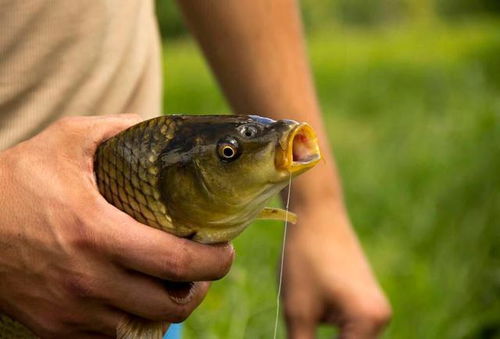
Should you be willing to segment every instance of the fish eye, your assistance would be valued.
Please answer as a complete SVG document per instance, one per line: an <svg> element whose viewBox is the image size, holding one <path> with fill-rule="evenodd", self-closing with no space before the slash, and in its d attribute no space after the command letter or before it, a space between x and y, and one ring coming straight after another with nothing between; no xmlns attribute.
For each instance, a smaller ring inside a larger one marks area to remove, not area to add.
<svg viewBox="0 0 500 339"><path fill-rule="evenodd" d="M230 159L234 157L236 153L236 152L232 146L226 145L224 146L223 146L221 150L222 156L226 159Z"/></svg>
<svg viewBox="0 0 500 339"><path fill-rule="evenodd" d="M218 154L220 158L221 159L225 161L231 161L236 159L239 155L238 150L238 146L236 140L232 139L233 140L226 140L219 142L218 147Z"/></svg>
<svg viewBox="0 0 500 339"><path fill-rule="evenodd" d="M247 138L251 138L256 136L258 132L258 129L254 126L250 125L246 125L240 127L239 131L241 135Z"/></svg>

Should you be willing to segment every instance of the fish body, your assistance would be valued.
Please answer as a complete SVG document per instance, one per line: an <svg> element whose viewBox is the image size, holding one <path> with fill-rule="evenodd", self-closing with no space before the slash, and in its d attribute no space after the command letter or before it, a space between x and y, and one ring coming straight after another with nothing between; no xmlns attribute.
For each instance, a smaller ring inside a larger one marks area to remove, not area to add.
<svg viewBox="0 0 500 339"><path fill-rule="evenodd" d="M244 228L262 213L268 200L288 184L289 175L294 176L313 166L320 157L313 131L309 126L289 120L276 121L258 116L206 116L175 115L156 118L137 124L103 143L97 150L95 164L96 179L100 191L109 202L141 222L176 235L204 243L213 243L229 241L242 232ZM294 154L294 148L303 154ZM293 156L302 158L294 161Z"/></svg>

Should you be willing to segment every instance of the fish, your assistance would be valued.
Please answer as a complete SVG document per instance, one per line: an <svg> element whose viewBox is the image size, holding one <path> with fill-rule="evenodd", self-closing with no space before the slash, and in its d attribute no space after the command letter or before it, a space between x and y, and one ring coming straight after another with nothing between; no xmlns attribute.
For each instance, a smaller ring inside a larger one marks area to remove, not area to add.
<svg viewBox="0 0 500 339"><path fill-rule="evenodd" d="M292 120L277 120L255 115L169 115L151 119L138 124L109 139L98 147L94 166L98 188L107 201L140 222L183 238L206 244L227 242L235 238L255 219L266 219L296 221L296 215L278 208L265 207L268 201L288 184L290 177L295 177L316 165L321 158L316 134L310 125ZM138 338L161 339L168 323L146 321L138 318L129 318L117 328L117 337L121 339L133 339Z"/></svg>
<svg viewBox="0 0 500 339"><path fill-rule="evenodd" d="M266 206L271 198L288 185L290 179L314 167L320 161L321 156L315 132L309 124L292 120L277 120L255 115L166 115L141 122L108 139L98 146L94 159L94 172L99 191L108 202L142 223L183 238L206 244L214 244L228 242L235 238L255 219L282 220L294 223L298 219L294 213ZM168 326L168 322L154 322L129 316L117 328L117 337L121 339L161 339ZM8 318L0 319L0 333L2 324L11 325Z"/></svg>
<svg viewBox="0 0 500 339"><path fill-rule="evenodd" d="M178 236L202 243L210 244L230 241L239 234L255 219L268 219L285 220L285 210L265 206L269 199L284 188L288 183L289 176L295 177L316 165L321 157L315 133L308 123L301 123L291 120L274 120L258 116L206 115L171 115L159 117L137 124L106 141L98 147L95 159L95 170L98 188L106 200L140 222ZM293 222L297 218L290 212L289 221Z"/></svg>

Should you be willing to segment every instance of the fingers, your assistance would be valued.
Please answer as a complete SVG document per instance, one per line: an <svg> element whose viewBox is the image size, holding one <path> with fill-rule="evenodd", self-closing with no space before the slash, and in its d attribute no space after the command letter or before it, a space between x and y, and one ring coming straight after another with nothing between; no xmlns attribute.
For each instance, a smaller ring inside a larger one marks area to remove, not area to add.
<svg viewBox="0 0 500 339"><path fill-rule="evenodd" d="M110 260L112 264L103 266L102 271L90 278L84 276L79 281L78 277L69 278L68 285L73 294L95 299L127 313L151 320L167 320L171 322L183 321L203 299L208 289L208 282L198 282L185 291L177 285L165 285L164 280L184 282L213 280L224 276L229 269L233 256L232 246L228 245L215 246L203 245L174 236L137 222L126 214L103 203L83 212L90 218L85 220L86 227L81 227L79 235L71 231L72 236L79 236L79 241L71 240L77 247L93 253L101 260L106 261Z"/></svg>
<svg viewBox="0 0 500 339"><path fill-rule="evenodd" d="M228 273L234 257L234 250L231 244L211 245L206 245L180 238L137 222L132 218L117 210L112 212L112 224L103 225L106 229L103 238L107 252L112 256L119 265L163 280L178 281L208 281L220 279Z"/></svg>
<svg viewBox="0 0 500 339"><path fill-rule="evenodd" d="M142 121L142 119L139 115L133 114L121 114L119 115L113 115L94 117L88 119L92 119L91 130L92 128L92 133L97 139L93 140L98 144L127 128Z"/></svg>
<svg viewBox="0 0 500 339"><path fill-rule="evenodd" d="M116 329L120 322L123 318L128 316L126 313L110 307L105 305L101 305L92 312L86 312L90 317L88 321L84 326L80 326L82 331L90 331L88 334L90 335L99 333L100 335L112 337L114 338L116 335Z"/></svg>
<svg viewBox="0 0 500 339"><path fill-rule="evenodd" d="M107 335L114 335L118 325L131 316L152 321L166 321L173 323L184 321L201 302L204 298L209 288L209 282L183 283L166 283L157 279L134 272L128 272L118 267L111 266L93 278L88 276L77 279L70 277L66 280L66 291L75 305L79 302L84 303L78 312L63 313L56 319L48 319L50 324L57 323L62 324L63 328L56 328L54 333L61 333L62 330L69 329L97 332Z"/></svg>
<svg viewBox="0 0 500 339"><path fill-rule="evenodd" d="M340 335L339 339L373 339L377 338L381 330L369 323L359 322L352 322L346 324L341 327Z"/></svg>
<svg viewBox="0 0 500 339"><path fill-rule="evenodd" d="M164 280L179 281L208 281L217 280L223 277L229 272L234 256L234 250L231 244L209 246L196 243L185 239L181 239L169 234L153 229L143 233L135 239L124 239L115 245L117 259L123 266ZM128 248L128 252L123 252L120 248Z"/></svg>
<svg viewBox="0 0 500 339"><path fill-rule="evenodd" d="M380 305L371 309L359 310L356 315L346 320L341 326L340 338L345 339L370 339L377 338L389 321L391 316L390 307Z"/></svg>
<svg viewBox="0 0 500 339"><path fill-rule="evenodd" d="M162 320L174 323L184 321L201 302L208 291L209 283L205 282L188 283L184 283L183 287L178 287L175 289L165 285L162 281L136 273L126 272L124 271L120 274L113 273L113 278L101 283L102 292L106 294L101 296L97 295L95 297L116 308L122 312L146 319L151 320L158 321Z"/></svg>
<svg viewBox="0 0 500 339"><path fill-rule="evenodd" d="M116 328L121 320L127 315L122 312L104 305L93 302L84 302L86 303L74 304L73 309L54 310L56 309L47 309L42 313L37 316L35 322L31 324L30 329L34 331L39 336L43 338L87 338L91 337L104 338L114 338L116 335ZM74 298L69 301L74 302Z"/></svg>
<svg viewBox="0 0 500 339"><path fill-rule="evenodd" d="M316 326L315 322L311 319L289 319L287 322L288 339L311 339L315 338L315 330Z"/></svg>
<svg viewBox="0 0 500 339"><path fill-rule="evenodd" d="M340 325L340 339L375 339L381 333L389 318L386 316L381 314L379 315L358 315L359 318L349 319ZM315 338L315 332L319 321L312 318L304 317L287 317L287 322L288 338L293 339L311 339ZM333 323L336 324L337 320Z"/></svg>
<svg viewBox="0 0 500 339"><path fill-rule="evenodd" d="M302 284L293 289L285 283L283 294L283 301L284 311L288 334L289 339L311 339L315 338L315 330L321 316L321 305L317 304L318 297L311 294L310 286L306 284Z"/></svg>

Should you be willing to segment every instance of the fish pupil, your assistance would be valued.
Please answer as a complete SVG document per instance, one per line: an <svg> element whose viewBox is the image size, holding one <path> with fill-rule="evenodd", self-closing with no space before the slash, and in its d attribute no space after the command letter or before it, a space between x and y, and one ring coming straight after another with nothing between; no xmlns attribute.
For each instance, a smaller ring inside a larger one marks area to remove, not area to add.
<svg viewBox="0 0 500 339"><path fill-rule="evenodd" d="M220 140L218 144L217 151L219 158L224 161L230 161L234 160L239 157L238 147L238 143L237 140L231 137L227 137L221 140Z"/></svg>
<svg viewBox="0 0 500 339"><path fill-rule="evenodd" d="M223 153L226 158L231 158L233 157L235 153L234 151L231 147L227 146L223 149Z"/></svg>

